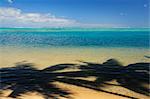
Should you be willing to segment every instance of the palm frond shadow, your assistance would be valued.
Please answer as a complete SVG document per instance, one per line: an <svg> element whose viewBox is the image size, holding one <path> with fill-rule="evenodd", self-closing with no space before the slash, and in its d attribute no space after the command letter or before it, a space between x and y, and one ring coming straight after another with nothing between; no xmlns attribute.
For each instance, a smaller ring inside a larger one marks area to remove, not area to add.
<svg viewBox="0 0 150 99"><path fill-rule="evenodd" d="M85 64L86 65L81 65L78 67L82 70L77 73L73 74L73 73L69 75L70 77L68 77L57 79L62 82L67 83L74 85L85 87L91 89L92 89L103 92L120 96L129 98L136 99L136 97L130 96L125 95L113 92L107 91L100 88L107 86L107 85L120 86L141 94L149 96L149 88L142 85L147 84L149 84L149 63L139 63L131 64L127 66L122 66L118 61L114 59L109 59L111 60L108 60L102 64L98 64L94 63L79 61L81 62ZM77 76L84 77L88 77L92 76L96 77L96 80L94 81L89 81L75 78L76 77L79 77ZM106 83L113 80L116 80L119 84L114 84ZM75 77L74 78L71 78L71 77Z"/></svg>
<svg viewBox="0 0 150 99"><path fill-rule="evenodd" d="M14 67L8 68L4 68L0 69L1 76L0 83L0 89L10 89L14 91L8 96L10 97L17 98L15 97L22 95L20 94L25 94L27 92L34 92L34 91L38 92L43 95L45 99L61 97L67 97L65 98L72 97L68 96L70 93L69 91L64 89L60 89L59 87L54 84L53 83L57 77L58 75L52 72L62 69L63 69L67 66L65 65L60 65L57 69L57 66L50 67L51 69L49 70L51 70L48 75L44 72L41 71L43 70L39 70L35 68L34 68L32 64L21 64Z"/></svg>
<svg viewBox="0 0 150 99"><path fill-rule="evenodd" d="M85 66L80 67L82 71L86 71L97 78L94 82L95 86L95 87L105 83L106 82L110 81L115 80L119 83L119 85L135 92L143 94L149 96L149 92L150 92L149 88L144 86L146 84L148 85L150 83L149 80L150 75L149 70L150 63L140 63L130 64L127 66L122 66L118 61L114 59L109 59L111 60L108 60L102 64L97 64L85 62L83 62L87 64Z"/></svg>
<svg viewBox="0 0 150 99"><path fill-rule="evenodd" d="M133 91L139 93L146 95L149 95L149 88L148 88L142 85L145 84L149 84L149 63L139 63L131 64L127 66L122 66L118 61L114 59L110 59L102 64L99 64L87 62L84 62L80 61L84 64L58 64L54 66L49 66L49 67L42 70L39 70L33 67L33 64L21 64L11 68L1 68L0 71L1 72L0 89L10 89L14 91L8 96L12 97L16 97L27 92L31 92L35 91L40 93L46 98L52 97L53 98L58 98L59 96L68 98L72 98L70 96L72 93L65 89L61 89L54 84L52 83L56 81L74 85L91 89L107 93L124 97L136 99L135 97L125 95L108 91L101 89L103 87L112 85L115 86L121 86L128 89ZM83 78L92 77L90 76L96 77L96 80L92 81L81 79L78 78ZM60 71L62 70L69 69L69 68L73 69L76 68L81 69L78 71ZM118 85L106 83L113 80L115 80L120 84Z"/></svg>

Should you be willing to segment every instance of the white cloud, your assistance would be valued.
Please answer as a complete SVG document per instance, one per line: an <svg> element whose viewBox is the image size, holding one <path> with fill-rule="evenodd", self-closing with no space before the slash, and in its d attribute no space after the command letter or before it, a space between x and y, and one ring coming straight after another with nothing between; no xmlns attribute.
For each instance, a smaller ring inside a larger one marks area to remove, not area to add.
<svg viewBox="0 0 150 99"><path fill-rule="evenodd" d="M15 1L11 0L7 0L9 4L10 3L13 3Z"/></svg>
<svg viewBox="0 0 150 99"><path fill-rule="evenodd" d="M49 13L45 14L37 13L25 13L21 11L22 10L16 8L12 8L0 7L0 27L117 27L117 26L110 24L87 24L78 22L75 20L60 17L56 17L56 16Z"/></svg>
<svg viewBox="0 0 150 99"><path fill-rule="evenodd" d="M19 9L13 8L9 8L1 7L0 10L0 20L1 18L0 23L1 27L57 27L66 26L70 26L77 23L76 22L75 20L72 20L64 18L57 17L49 13L48 14L34 13L25 13L23 12Z"/></svg>

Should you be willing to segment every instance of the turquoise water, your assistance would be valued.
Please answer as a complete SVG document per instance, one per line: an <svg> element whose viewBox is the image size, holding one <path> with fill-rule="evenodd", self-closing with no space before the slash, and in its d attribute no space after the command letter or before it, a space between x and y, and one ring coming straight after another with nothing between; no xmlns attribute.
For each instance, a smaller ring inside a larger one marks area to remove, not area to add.
<svg viewBox="0 0 150 99"><path fill-rule="evenodd" d="M77 60L81 60L89 62L103 62L107 60L107 59L114 58L118 60L124 64L129 64L139 62L149 62L149 59L144 57L145 56L150 56L149 53L149 31L144 29L31 29L25 28L19 29L12 29L7 28L3 29L0 29L0 55L1 57L0 66L11 66L15 64L13 63L21 62L25 61L30 63L34 63L38 65L38 68L43 68L51 65L65 63L73 63L77 61Z"/></svg>
<svg viewBox="0 0 150 99"><path fill-rule="evenodd" d="M147 30L133 29L127 30L129 29L113 29L115 30L109 29L110 30L104 29L93 29L88 30L84 29L73 30L61 29L45 29L40 31L39 29L0 29L0 45L18 46L22 46L41 47L61 46L72 47L70 46L76 47L85 46L104 47L139 47L148 48L149 46L149 31Z"/></svg>

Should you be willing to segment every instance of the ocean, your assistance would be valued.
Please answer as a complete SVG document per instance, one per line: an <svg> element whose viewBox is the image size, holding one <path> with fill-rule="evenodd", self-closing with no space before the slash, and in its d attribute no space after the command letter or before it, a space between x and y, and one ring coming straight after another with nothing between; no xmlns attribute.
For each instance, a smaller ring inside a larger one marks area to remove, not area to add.
<svg viewBox="0 0 150 99"><path fill-rule="evenodd" d="M107 59L114 58L118 60L124 64L126 64L138 62L149 62L149 59L144 56L150 56L149 45L149 29L68 29L64 28L58 29L43 29L18 28L12 29L14 28L1 28L0 31L0 59L1 57L0 65L1 67L12 66L16 63L25 61L27 62L36 64L39 68L43 68L48 66L51 65L62 63L75 63L81 60L83 61L92 62L99 62L101 63L107 60Z"/></svg>
<svg viewBox="0 0 150 99"><path fill-rule="evenodd" d="M89 47L87 46L94 47L147 47L148 49L149 45L149 31L129 31L111 30L102 30L93 30L95 29L88 31L90 30L82 30L76 31L78 30L62 31L57 30L49 31L39 31L41 30L36 31L32 30L33 31L20 31L12 29L5 31L7 30L4 30L0 31L0 45L7 45L11 46L11 45L15 46L15 45L19 46L19 45L23 46L40 47L54 47L58 46L75 47Z"/></svg>

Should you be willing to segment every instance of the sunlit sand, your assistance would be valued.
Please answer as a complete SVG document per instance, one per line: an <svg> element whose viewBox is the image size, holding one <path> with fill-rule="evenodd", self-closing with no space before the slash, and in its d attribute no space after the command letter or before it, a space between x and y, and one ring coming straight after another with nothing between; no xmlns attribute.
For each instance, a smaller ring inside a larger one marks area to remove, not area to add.
<svg viewBox="0 0 150 99"><path fill-rule="evenodd" d="M0 66L3 67L9 66L14 66L15 64L16 63L21 62L25 62L32 63L40 69L56 64L65 63L79 63L79 61L94 62L101 63L107 60L108 59L114 58L121 62L121 63L125 65L133 63L142 62L149 62L149 59L145 57L145 56L150 54L149 49L145 48L115 48L107 47L109 48L91 47L58 47L40 48L16 47L10 46L12 47L4 47L0 48L1 56Z"/></svg>
<svg viewBox="0 0 150 99"><path fill-rule="evenodd" d="M142 49L130 48L94 48L90 47L68 48L59 47L51 48L35 48L17 47L2 47L4 48L0 48L1 50L1 60L2 60L0 64L2 67L10 67L15 66L15 64L19 62L28 63L34 63L37 68L42 69L56 64L65 63L81 63L78 61L94 62L101 63L107 60L107 59L114 58L118 60L123 64L125 65L133 63L142 62L149 62L149 59L144 57L145 55L149 55L149 53L148 49L140 48ZM126 99L126 98L119 96L110 94L103 92L97 91L90 89L68 84L60 83L56 82L56 83L60 88L64 88L69 90L72 94L70 95L75 99ZM103 89L105 90L122 94L126 95L131 96L137 97L141 99L147 99L150 97L142 95L121 87L115 87L108 87ZM34 99L43 99L42 95L38 94L40 93L32 92L34 93L29 93L19 96L20 98L27 99L31 98ZM10 99L12 98L7 98L8 93L12 92L10 91L6 91L4 95L1 96L1 99Z"/></svg>

